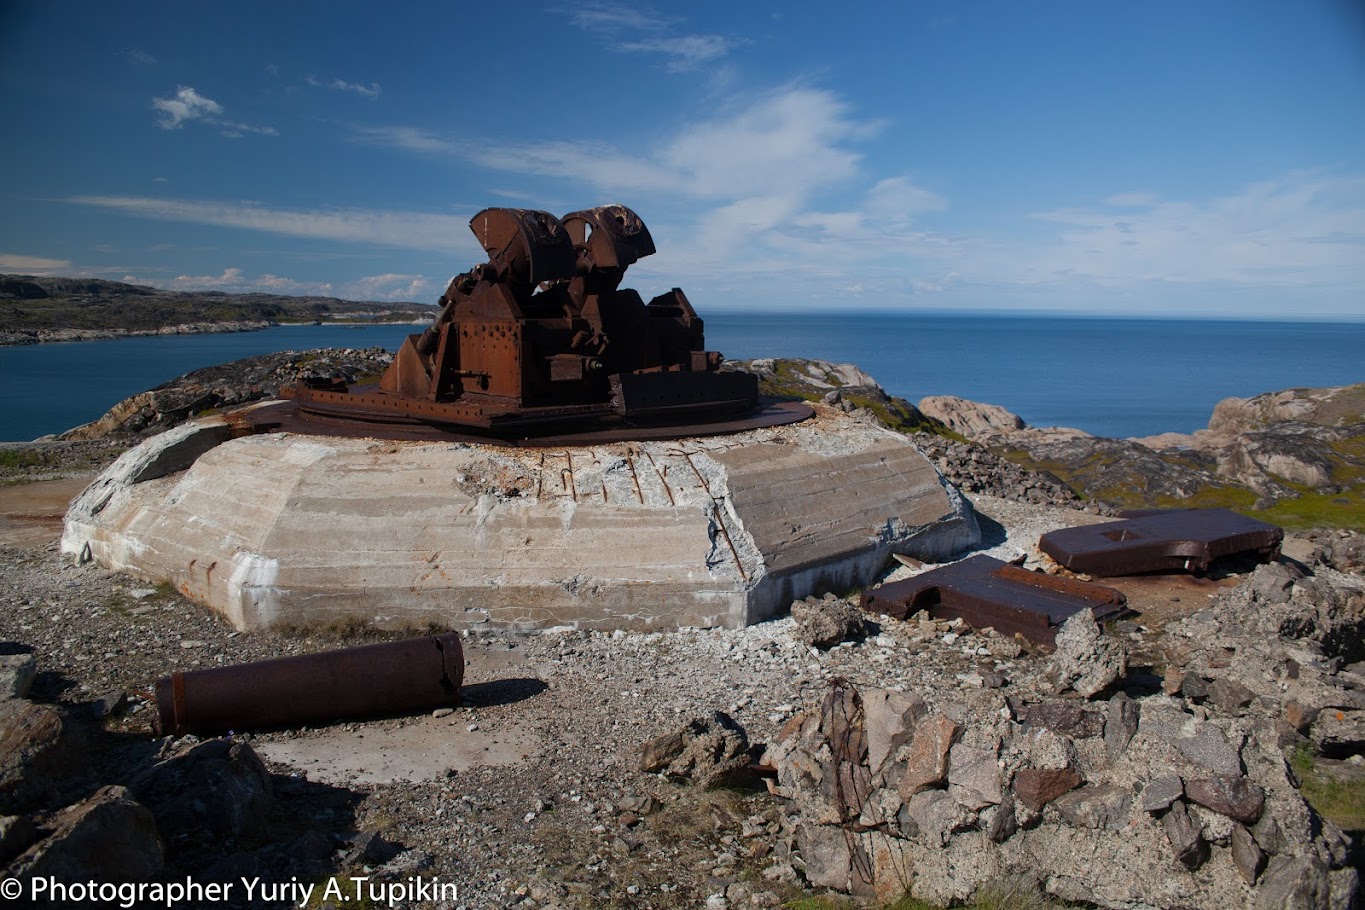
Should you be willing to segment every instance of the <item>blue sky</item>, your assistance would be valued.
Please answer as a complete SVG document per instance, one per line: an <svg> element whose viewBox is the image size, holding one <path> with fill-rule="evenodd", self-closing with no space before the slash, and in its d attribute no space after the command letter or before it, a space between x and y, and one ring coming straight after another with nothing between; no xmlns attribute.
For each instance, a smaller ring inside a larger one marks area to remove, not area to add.
<svg viewBox="0 0 1365 910"><path fill-rule="evenodd" d="M1087 2L745 3L579 3L27 2L0 3L0 112L10 125L0 158L0 271L94 276L180 289L255 290L435 302L449 277L483 259L466 224L484 206L541 208L557 214L612 201L632 206L650 226L660 252L633 267L627 282L649 296L681 285L700 310L1001 310L1133 315L1365 318L1365 11L1353 0Z"/></svg>

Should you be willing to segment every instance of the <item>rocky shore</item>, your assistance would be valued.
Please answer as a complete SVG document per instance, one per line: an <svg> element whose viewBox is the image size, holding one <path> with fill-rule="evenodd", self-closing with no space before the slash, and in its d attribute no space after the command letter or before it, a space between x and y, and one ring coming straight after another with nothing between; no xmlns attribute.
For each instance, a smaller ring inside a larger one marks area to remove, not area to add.
<svg viewBox="0 0 1365 910"><path fill-rule="evenodd" d="M163 674L379 640L382 634L349 628L238 634L171 590L60 558L52 536L0 549L0 657L8 699L0 707L0 860L8 877L233 884L226 906L297 906L296 893L263 900L246 883L313 883L318 907L325 882L452 883L459 897L407 894L395 907L768 907L799 899L876 906L909 890L935 907L959 901L979 906L1350 908L1358 886L1359 846L1341 829L1365 829L1360 793L1365 776L1365 580L1361 534L1341 528L1290 532L1282 559L1267 566L1229 563L1206 577L1164 576L1118 580L1136 614L1103 627L1077 622L1053 651L964 623L860 615L851 591L793 605L792 615L741 630L470 635L463 704L434 714L197 740L152 735L150 687ZM1054 458L1013 461L1001 452L1052 453L1020 426L998 431L888 397L871 378L845 365L772 361L753 366L775 394L799 394L906 431L978 507L991 556L1044 568L1035 542L1046 530L1098 520L1117 503L1082 497ZM302 370L339 371L350 380L382 367L377 352L313 352L201 371L127 402L75 436L2 451L46 454L46 464L0 464L9 483L89 472L91 461L202 410L261 398ZM1337 393L1249 404L1227 451L1250 434L1277 434L1287 407L1294 425L1334 430L1359 421ZM894 579L923 569L893 564Z"/></svg>

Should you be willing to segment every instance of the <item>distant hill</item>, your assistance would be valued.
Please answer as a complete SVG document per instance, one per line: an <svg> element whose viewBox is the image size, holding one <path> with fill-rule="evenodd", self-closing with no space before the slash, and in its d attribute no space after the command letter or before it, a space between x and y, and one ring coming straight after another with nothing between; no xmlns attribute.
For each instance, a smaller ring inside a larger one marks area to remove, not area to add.
<svg viewBox="0 0 1365 910"><path fill-rule="evenodd" d="M331 297L167 291L149 287L99 279L48 277L0 274L0 344L30 343L49 340L70 340L114 335L172 333L181 330L200 332L259 328L269 324L328 322L410 322L433 318L439 309L434 305L406 302L349 301Z"/></svg>

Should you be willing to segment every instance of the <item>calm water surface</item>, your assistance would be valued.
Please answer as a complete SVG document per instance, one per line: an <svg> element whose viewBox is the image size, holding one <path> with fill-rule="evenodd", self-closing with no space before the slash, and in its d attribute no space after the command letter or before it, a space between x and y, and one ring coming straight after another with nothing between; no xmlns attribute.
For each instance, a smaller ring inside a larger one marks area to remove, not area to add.
<svg viewBox="0 0 1365 910"><path fill-rule="evenodd" d="M1365 323L1338 324L976 316L833 316L716 314L706 317L707 345L733 359L788 356L857 363L893 394L915 401L926 395L947 394L1003 405L1034 425L1075 426L1101 436L1131 436L1203 428L1217 400L1298 386L1341 385L1365 380ZM0 441L26 440L95 420L116 402L194 369L262 353L323 347L383 347L395 350L413 326L293 326L239 334L154 337L0 348Z"/></svg>

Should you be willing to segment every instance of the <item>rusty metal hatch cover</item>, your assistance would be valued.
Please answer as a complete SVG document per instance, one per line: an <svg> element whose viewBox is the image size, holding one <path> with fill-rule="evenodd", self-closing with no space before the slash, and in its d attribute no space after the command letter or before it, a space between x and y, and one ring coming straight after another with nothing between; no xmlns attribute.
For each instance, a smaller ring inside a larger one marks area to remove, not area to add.
<svg viewBox="0 0 1365 910"><path fill-rule="evenodd" d="M1100 622L1123 612L1126 599L1122 593L1107 587L1026 570L983 554L897 582L881 585L863 593L860 604L865 611L905 619L922 609L937 619L961 618L976 628L992 627L1006 634L1020 633L1032 641L1052 645L1059 625L1082 609L1091 609Z"/></svg>
<svg viewBox="0 0 1365 910"><path fill-rule="evenodd" d="M1279 527L1223 509L1132 510L1121 514L1121 520L1048 532L1040 538L1039 548L1066 569L1099 577L1177 570L1205 572L1215 559L1235 554L1248 553L1264 563L1278 556L1284 531Z"/></svg>

